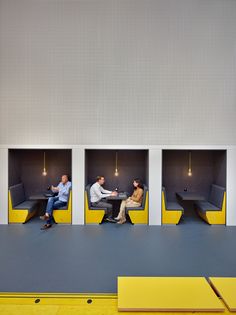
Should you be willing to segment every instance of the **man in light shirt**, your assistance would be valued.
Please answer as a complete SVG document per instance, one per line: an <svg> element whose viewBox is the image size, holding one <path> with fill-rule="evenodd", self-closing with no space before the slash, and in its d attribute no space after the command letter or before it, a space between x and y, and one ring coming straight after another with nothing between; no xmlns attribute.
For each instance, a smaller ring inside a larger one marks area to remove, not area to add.
<svg viewBox="0 0 236 315"><path fill-rule="evenodd" d="M90 191L90 199L92 206L97 207L106 208L106 215L105 220L109 222L116 222L112 217L112 204L108 203L105 198L109 196L117 196L117 192L116 191L112 191L106 190L101 186L105 183L105 179L104 176L97 176L96 182L91 186Z"/></svg>
<svg viewBox="0 0 236 315"><path fill-rule="evenodd" d="M44 216L40 216L40 219L45 220L48 222L40 229L47 229L51 227L52 226L52 222L53 216L52 217L53 211L54 209L58 209L67 205L71 187L71 183L68 178L68 175L62 175L61 180L61 182L55 188L52 184L51 189L54 193L58 193L57 195L48 199L46 210Z"/></svg>

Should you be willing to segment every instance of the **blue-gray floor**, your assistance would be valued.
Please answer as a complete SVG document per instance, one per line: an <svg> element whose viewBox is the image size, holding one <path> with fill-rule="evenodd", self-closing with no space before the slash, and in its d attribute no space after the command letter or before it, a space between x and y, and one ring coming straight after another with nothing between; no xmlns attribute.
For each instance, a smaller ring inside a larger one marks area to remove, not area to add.
<svg viewBox="0 0 236 315"><path fill-rule="evenodd" d="M56 225L46 231L40 231L41 222L37 219L23 225L0 226L0 291L45 292L79 292L83 293L104 292L109 293L116 292L116 283L118 275L169 276L236 276L236 227L214 226L209 226L196 217L187 217L177 226L134 226L127 224L120 226L108 223L96 226L78 226Z"/></svg>

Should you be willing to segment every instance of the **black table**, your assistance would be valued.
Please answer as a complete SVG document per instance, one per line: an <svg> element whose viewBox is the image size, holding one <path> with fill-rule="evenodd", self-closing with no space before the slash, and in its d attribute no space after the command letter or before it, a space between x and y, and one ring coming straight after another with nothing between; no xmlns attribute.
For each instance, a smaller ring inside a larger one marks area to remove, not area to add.
<svg viewBox="0 0 236 315"><path fill-rule="evenodd" d="M118 193L118 195L116 196L109 196L105 198L107 201L112 203L113 205L113 217L117 217L118 214L120 209L120 205L122 200L126 200L128 198L128 194L126 193Z"/></svg>
<svg viewBox="0 0 236 315"><path fill-rule="evenodd" d="M45 196L45 193L38 193L40 194L31 195L29 198L29 200L35 200L39 202L40 204L40 209L38 213L38 215L42 215L46 212L45 211L47 200L51 197L49 196Z"/></svg>
<svg viewBox="0 0 236 315"><path fill-rule="evenodd" d="M118 193L118 195L116 196L110 196L106 197L107 202L108 201L113 200L126 200L128 197L127 193Z"/></svg>
<svg viewBox="0 0 236 315"><path fill-rule="evenodd" d="M41 201L48 200L49 196L48 197L41 193L42 194L38 194L32 195L29 197L29 200L36 200Z"/></svg>
<svg viewBox="0 0 236 315"><path fill-rule="evenodd" d="M189 192L185 191L187 192L176 192L177 198L178 196L181 200L192 201L196 201L201 200L201 201L205 200L205 197L202 195L196 192Z"/></svg>

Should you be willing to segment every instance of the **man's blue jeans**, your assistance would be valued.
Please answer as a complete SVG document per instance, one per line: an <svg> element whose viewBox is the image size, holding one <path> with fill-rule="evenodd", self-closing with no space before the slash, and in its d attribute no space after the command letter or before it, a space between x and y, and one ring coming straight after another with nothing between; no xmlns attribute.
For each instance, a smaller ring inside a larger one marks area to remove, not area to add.
<svg viewBox="0 0 236 315"><path fill-rule="evenodd" d="M53 216L52 216L54 208L55 209L59 209L57 208L63 207L67 205L67 202L60 201L58 196L54 196L56 197L50 197L48 200L46 209L46 213L50 214L49 215L49 219L47 220L47 224L51 224L52 222L52 220Z"/></svg>

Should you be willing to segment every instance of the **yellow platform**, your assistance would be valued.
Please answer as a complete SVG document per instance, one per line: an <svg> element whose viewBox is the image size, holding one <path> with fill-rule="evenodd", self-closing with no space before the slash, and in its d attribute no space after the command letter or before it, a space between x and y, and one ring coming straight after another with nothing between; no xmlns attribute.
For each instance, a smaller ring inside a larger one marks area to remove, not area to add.
<svg viewBox="0 0 236 315"><path fill-rule="evenodd" d="M217 312L224 311L224 307L215 293L205 278L201 277L118 277L118 311L167 311L171 312L178 311L194 311L212 311Z"/></svg>
<svg viewBox="0 0 236 315"><path fill-rule="evenodd" d="M117 307L117 295L91 294L64 294L56 293L52 294L32 293L0 293L0 314L7 315L42 315L40 314L49 315L116 315L120 314ZM137 315L151 314L146 312L133 312L132 315ZM178 312L177 315L192 315L192 312L183 312L185 313ZM209 315L209 313L205 312L197 313L196 311L195 315L199 314L204 315ZM231 314L226 307L224 314L227 315ZM151 312L155 315L164 315L160 312ZM210 315L220 315L216 312L211 312ZM122 314L130 314L130 312L122 312ZM173 315L174 313L167 312L167 314ZM220 299L219 302L224 307Z"/></svg>
<svg viewBox="0 0 236 315"><path fill-rule="evenodd" d="M211 277L209 278L210 282L216 291L220 296L226 305L229 309L231 311L235 312L236 310L236 278L227 278L215 277Z"/></svg>

